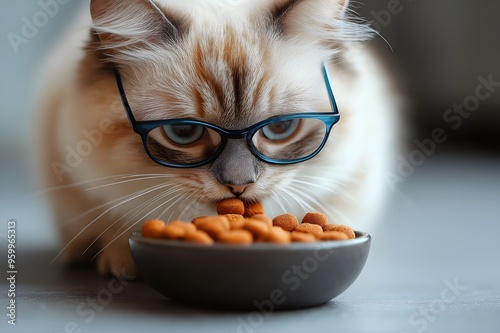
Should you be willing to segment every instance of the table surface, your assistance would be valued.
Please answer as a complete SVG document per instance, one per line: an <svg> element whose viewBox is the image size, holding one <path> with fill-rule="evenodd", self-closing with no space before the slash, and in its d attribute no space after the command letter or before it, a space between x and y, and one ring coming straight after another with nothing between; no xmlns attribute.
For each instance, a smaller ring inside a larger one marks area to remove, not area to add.
<svg viewBox="0 0 500 333"><path fill-rule="evenodd" d="M89 267L67 268L57 261L49 264L57 253L57 239L50 225L50 214L40 198L19 199L20 189L29 181L19 176L24 171L13 161L1 165L0 209L2 254L6 246L6 222L10 217L18 220L17 324L16 328L8 325L5 313L1 317L1 332L136 332L154 329L170 332L212 332L216 333L263 332L469 332L500 332L500 160L486 157L445 155L430 158L392 194L381 222L371 231L373 239L371 252L364 270L354 284L335 300L317 308L262 314L255 312L225 312L194 309L175 304L158 294L142 281L125 281L123 289L110 278L100 277ZM0 308L6 313L8 287L6 279L0 281ZM1 258L1 269L6 272L6 259Z"/></svg>

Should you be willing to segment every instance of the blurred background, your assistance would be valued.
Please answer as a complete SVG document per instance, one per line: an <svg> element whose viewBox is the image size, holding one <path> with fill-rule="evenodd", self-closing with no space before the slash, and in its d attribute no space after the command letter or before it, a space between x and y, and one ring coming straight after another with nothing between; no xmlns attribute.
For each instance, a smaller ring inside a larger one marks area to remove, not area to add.
<svg viewBox="0 0 500 333"><path fill-rule="evenodd" d="M470 300L444 314L433 328L442 328L447 318L455 324L453 332L472 330L460 324L467 321L500 326L489 314L499 312L500 244L497 239L500 232L500 79L500 0L471 0L360 0L352 1L353 9L372 24L381 36L373 40L388 67L397 73L399 89L408 96L408 103L403 113L408 126L404 139L409 150L400 157L406 160L417 147L415 140L427 140L435 129L442 128L449 139L437 145L436 152L403 181L392 195L384 215L385 229L374 233L374 246L366 268L359 281L345 295L344 302L354 299L359 303L347 303L350 318L362 318L366 321L356 321L355 325L372 322L383 331L402 331L408 328L408 316L419 306L439 295L443 279L457 277L468 286L470 294L479 297ZM70 22L79 8L88 6L88 0L59 0L59 12L45 22L32 37L15 50L8 38L14 34L21 35L25 21L43 10L39 0L7 0L0 3L1 54L0 65L0 221L15 217L20 223L25 247L34 247L56 241L55 233L48 232L51 220L42 200L20 200L19 196L33 190L35 182L30 149L31 130L33 126L34 93L33 86L41 62ZM386 314L376 315L377 311L405 311L397 317L398 327L388 327L390 320L379 321ZM365 304L364 300L374 294L385 300L378 310L372 308L377 302ZM4 222L0 222L0 239L5 244ZM397 297L414 297L414 304L405 299L392 303ZM398 243L398 238L409 233L410 237ZM403 310L389 309L392 304ZM47 267L38 263L41 272ZM462 313L464 308L477 310ZM32 305L33 311L38 311L38 305ZM379 272L391 272L382 277Z"/></svg>
<svg viewBox="0 0 500 333"><path fill-rule="evenodd" d="M420 137L427 136L436 127L449 127L443 119L445 112L455 104L474 103L466 99L475 93L479 75L485 78L491 75L496 82L500 82L500 44L499 40L500 26L500 2L496 0L484 0L477 2L462 0L442 0L438 1L422 0L417 1L405 0L372 0L355 2L356 11L363 17L372 22L372 26L385 38L394 51L388 56L392 65L400 70L405 80L405 87L411 99L410 122ZM450 132L450 138L442 149L482 151L498 155L500 151L500 92L495 91L490 97L482 101L460 127ZM387 50L388 46L378 38L377 43Z"/></svg>

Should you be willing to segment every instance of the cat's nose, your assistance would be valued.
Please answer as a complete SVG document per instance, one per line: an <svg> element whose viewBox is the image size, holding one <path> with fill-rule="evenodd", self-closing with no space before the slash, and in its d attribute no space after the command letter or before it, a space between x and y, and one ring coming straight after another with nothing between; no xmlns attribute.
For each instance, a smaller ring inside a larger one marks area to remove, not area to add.
<svg viewBox="0 0 500 333"><path fill-rule="evenodd" d="M226 186L228 186L232 193L237 196L241 195L250 184L237 185L231 184L226 184Z"/></svg>

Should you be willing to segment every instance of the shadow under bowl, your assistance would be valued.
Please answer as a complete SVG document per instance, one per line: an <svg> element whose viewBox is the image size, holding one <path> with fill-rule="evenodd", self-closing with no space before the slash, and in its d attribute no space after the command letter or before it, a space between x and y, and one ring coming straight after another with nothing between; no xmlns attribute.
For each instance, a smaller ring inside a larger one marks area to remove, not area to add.
<svg viewBox="0 0 500 333"><path fill-rule="evenodd" d="M257 243L247 246L216 244L208 246L180 241L143 238L140 232L133 232L129 240L133 258L140 274L145 281L158 292L170 299L190 306L237 310L267 308L278 310L303 308L321 305L331 300L343 292L356 280L363 268L369 253L371 238L368 233L356 231L356 239L341 241L334 241L311 243L293 243L286 245L263 243Z"/></svg>

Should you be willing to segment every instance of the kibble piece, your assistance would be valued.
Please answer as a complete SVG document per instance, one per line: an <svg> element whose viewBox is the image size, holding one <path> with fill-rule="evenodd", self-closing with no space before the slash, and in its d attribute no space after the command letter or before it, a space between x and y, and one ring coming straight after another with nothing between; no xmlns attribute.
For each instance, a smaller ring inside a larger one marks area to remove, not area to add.
<svg viewBox="0 0 500 333"><path fill-rule="evenodd" d="M243 215L245 211L244 203L240 199L234 198L229 198L231 199L227 199L220 201L217 205L217 212L219 215L232 214L236 214Z"/></svg>
<svg viewBox="0 0 500 333"><path fill-rule="evenodd" d="M175 239L180 239L184 237L186 233L186 230L176 225L170 225L170 224L165 226L162 230L162 238L170 239L174 240Z"/></svg>
<svg viewBox="0 0 500 333"><path fill-rule="evenodd" d="M251 203L247 203L245 206L244 217L252 217L255 215L260 214L264 214L264 207L262 203L257 201L258 202Z"/></svg>
<svg viewBox="0 0 500 333"><path fill-rule="evenodd" d="M296 231L292 231L291 234L291 241L294 242L315 242L317 241L316 237L312 234Z"/></svg>
<svg viewBox="0 0 500 333"><path fill-rule="evenodd" d="M165 226L165 222L157 219L156 219L145 222L142 227L142 233L143 237L160 238L162 237L162 231Z"/></svg>
<svg viewBox="0 0 500 333"><path fill-rule="evenodd" d="M193 219L192 223L196 226L198 227L200 224L209 223L213 222L218 221L218 223L222 223L227 230L229 230L230 226L228 218L225 216L219 215L217 216L204 216Z"/></svg>
<svg viewBox="0 0 500 333"><path fill-rule="evenodd" d="M300 224L293 230L296 231L307 233L314 235L319 240L323 232L323 230L319 225L307 223L303 223L301 224Z"/></svg>
<svg viewBox="0 0 500 333"><path fill-rule="evenodd" d="M234 230L241 229L244 227L245 223L245 219L242 215L236 214L225 214L227 215L223 215L228 219L230 226L230 230Z"/></svg>
<svg viewBox="0 0 500 333"><path fill-rule="evenodd" d="M212 244L216 242L231 244L251 244L255 242L265 242L283 244L294 242L336 241L356 238L355 233L352 228L344 225L329 224L327 216L319 212L310 212L306 214L300 224L294 214L283 214L272 219L264 213L263 205L259 202L245 204L236 198L220 201L217 207L218 216L203 216L192 219L192 223L175 220L168 224L158 219L145 222L141 231L145 237L182 240L202 244Z"/></svg>
<svg viewBox="0 0 500 333"><path fill-rule="evenodd" d="M322 228L325 231L336 231L345 233L348 237L348 239L353 239L356 237L355 234L354 230L348 226L342 225L328 224Z"/></svg>
<svg viewBox="0 0 500 333"><path fill-rule="evenodd" d="M280 227L284 230L289 232L295 229L298 225L298 220L295 215L291 214L283 214L276 217L272 220L274 226Z"/></svg>
<svg viewBox="0 0 500 333"><path fill-rule="evenodd" d="M181 221L176 220L171 222L167 225L178 227L182 229L186 232L196 231L196 226L193 224Z"/></svg>
<svg viewBox="0 0 500 333"><path fill-rule="evenodd" d="M328 223L328 219L326 215L322 213L318 212L308 212L304 217L302 221L302 223L306 223L315 224L320 226L323 228Z"/></svg>
<svg viewBox="0 0 500 333"><path fill-rule="evenodd" d="M274 226L273 225L273 220L269 217L267 215L261 214L256 214L251 217L251 219L252 219L261 221L265 223L270 227Z"/></svg>
<svg viewBox="0 0 500 333"><path fill-rule="evenodd" d="M243 228L251 233L256 241L263 241L267 236L270 231L271 227L265 223L259 220L249 219L247 219Z"/></svg>
<svg viewBox="0 0 500 333"><path fill-rule="evenodd" d="M274 243L287 244L291 242L291 237L290 233L277 226L273 226L270 230L266 238L265 239L266 242Z"/></svg>
<svg viewBox="0 0 500 333"><path fill-rule="evenodd" d="M197 230L193 232L188 232L186 233L184 238L186 241L195 243L202 244L210 245L214 243L214 240L205 232L201 230Z"/></svg>
<svg viewBox="0 0 500 333"><path fill-rule="evenodd" d="M337 231L326 231L321 235L320 239L324 241L333 240L331 241L344 240L349 240L348 235L343 232Z"/></svg>
<svg viewBox="0 0 500 333"><path fill-rule="evenodd" d="M198 222L203 220L209 218L209 216L202 216L194 218L191 222L192 224L197 225Z"/></svg>
<svg viewBox="0 0 500 333"><path fill-rule="evenodd" d="M214 239L218 239L219 235L225 232L230 230L230 226L229 222L225 216L218 216L214 217L209 217L202 220L199 220L196 224L198 230L205 231L208 235Z"/></svg>
<svg viewBox="0 0 500 333"><path fill-rule="evenodd" d="M244 245L252 244L253 242L253 237L251 232L247 230L232 230L223 233L219 236L218 240L219 242L227 244Z"/></svg>

